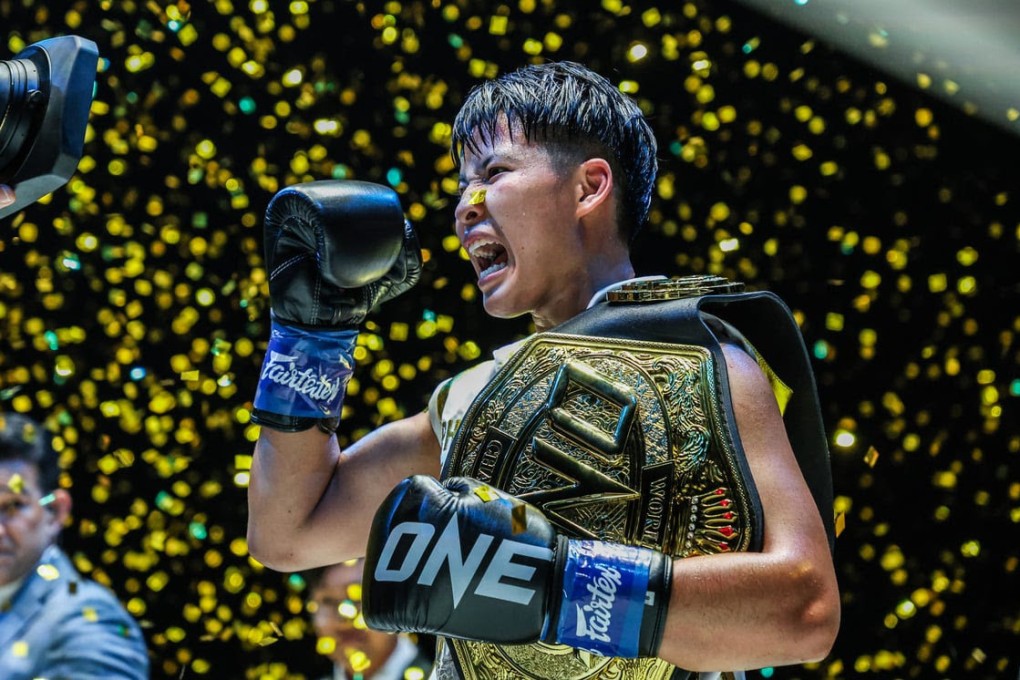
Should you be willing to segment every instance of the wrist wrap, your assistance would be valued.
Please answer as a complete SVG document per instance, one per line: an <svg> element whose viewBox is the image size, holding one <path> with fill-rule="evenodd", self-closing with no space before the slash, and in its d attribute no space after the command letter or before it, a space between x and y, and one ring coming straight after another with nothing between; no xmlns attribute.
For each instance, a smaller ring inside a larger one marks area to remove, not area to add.
<svg viewBox="0 0 1020 680"><path fill-rule="evenodd" d="M330 432L339 418L346 385L352 375L354 363L352 352L359 331L348 329L305 329L278 323L274 318L272 322L270 339L263 363L254 403L253 422L285 431L303 430L323 421L332 421L332 428L323 428Z"/></svg>
<svg viewBox="0 0 1020 680"><path fill-rule="evenodd" d="M556 642L603 656L630 658L655 655L661 642L666 609L668 605L671 560L663 554L646 548L592 540L569 540L563 565L562 598L556 624Z"/></svg>

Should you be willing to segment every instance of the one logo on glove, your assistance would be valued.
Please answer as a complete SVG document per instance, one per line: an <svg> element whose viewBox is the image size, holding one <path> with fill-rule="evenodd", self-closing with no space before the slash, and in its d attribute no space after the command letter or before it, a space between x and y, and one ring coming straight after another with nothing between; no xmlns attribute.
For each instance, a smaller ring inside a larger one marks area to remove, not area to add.
<svg viewBox="0 0 1020 680"><path fill-rule="evenodd" d="M536 593L536 589L506 582L511 580L523 583L531 583L537 567L516 560L523 557L550 563L553 558L553 550L480 532L465 556L456 513L447 522L436 542L429 548L437 528L432 524L417 522L404 522L396 526L387 538L374 572L374 580L382 582L402 582L410 579L424 561L417 580L418 585L432 587L444 564L448 565L449 579L455 608L458 604L477 574L482 573L473 594L527 606ZM412 539L411 545L398 555L401 544L406 545L406 536ZM494 552L489 550L495 544Z"/></svg>
<svg viewBox="0 0 1020 680"><path fill-rule="evenodd" d="M296 393L318 402L332 403L338 396L345 383L335 372L333 379L322 373L317 373L311 368L299 370L296 362L301 358L295 355L287 355L270 350L268 359L264 362L260 380L267 380L283 387L291 389Z"/></svg>

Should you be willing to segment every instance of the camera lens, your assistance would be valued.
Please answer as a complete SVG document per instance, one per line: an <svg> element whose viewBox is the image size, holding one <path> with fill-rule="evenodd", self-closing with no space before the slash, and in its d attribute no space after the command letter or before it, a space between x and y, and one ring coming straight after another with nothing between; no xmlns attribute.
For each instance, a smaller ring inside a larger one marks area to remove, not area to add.
<svg viewBox="0 0 1020 680"><path fill-rule="evenodd" d="M6 176L8 168L21 153L32 128L33 113L41 96L38 70L33 62L22 58L8 61L0 61L0 180Z"/></svg>
<svg viewBox="0 0 1020 680"><path fill-rule="evenodd" d="M0 183L14 188L18 200L0 209L0 219L18 211L65 184L74 172L81 157L98 65L98 51L95 42L73 35L46 39L25 47L10 60L0 60Z"/></svg>

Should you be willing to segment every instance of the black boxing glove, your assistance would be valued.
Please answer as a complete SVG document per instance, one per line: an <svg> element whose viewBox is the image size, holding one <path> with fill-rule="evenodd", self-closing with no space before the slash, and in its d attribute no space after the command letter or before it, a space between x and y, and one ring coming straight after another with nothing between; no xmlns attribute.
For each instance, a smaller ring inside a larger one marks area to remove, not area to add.
<svg viewBox="0 0 1020 680"><path fill-rule="evenodd" d="M389 632L419 632L498 644L559 643L601 655L624 657L655 656L662 639L670 593L672 559L651 549L593 540L570 539L558 533L538 508L472 478L454 477L442 483L428 476L417 475L402 481L377 510L370 535L363 576L363 614L368 627Z"/></svg>
<svg viewBox="0 0 1020 680"><path fill-rule="evenodd" d="M422 259L415 232L405 219L396 192L382 185L352 180L325 180L294 185L278 192L271 201L265 215L265 254L271 301L271 334L254 402L252 422L285 432L301 431L316 425L331 433L338 423L344 390L354 368L352 353L359 326L372 309L413 287L420 276Z"/></svg>

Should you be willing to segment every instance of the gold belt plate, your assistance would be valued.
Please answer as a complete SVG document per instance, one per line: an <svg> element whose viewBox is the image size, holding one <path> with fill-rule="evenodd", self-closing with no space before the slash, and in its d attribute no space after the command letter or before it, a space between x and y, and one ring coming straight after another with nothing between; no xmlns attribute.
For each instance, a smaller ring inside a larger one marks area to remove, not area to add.
<svg viewBox="0 0 1020 680"><path fill-rule="evenodd" d="M747 549L751 543L754 511L729 425L717 393L712 353L704 347L545 333L532 337L483 389L468 410L451 448L443 476L472 476L536 505L566 535L650 547L680 558ZM448 641L466 679L545 678L576 680L619 678L668 679L675 669L663 660L606 658L561 645L502 646L459 640Z"/></svg>

